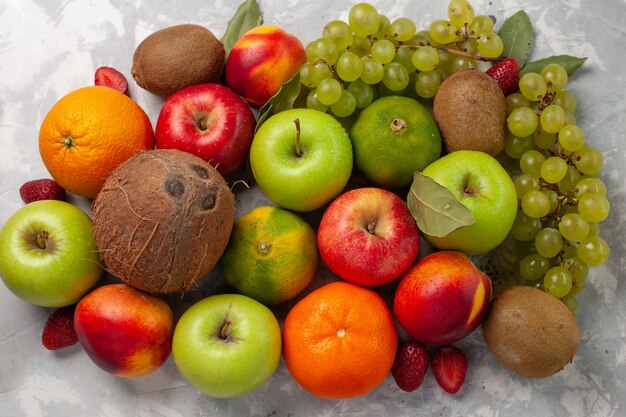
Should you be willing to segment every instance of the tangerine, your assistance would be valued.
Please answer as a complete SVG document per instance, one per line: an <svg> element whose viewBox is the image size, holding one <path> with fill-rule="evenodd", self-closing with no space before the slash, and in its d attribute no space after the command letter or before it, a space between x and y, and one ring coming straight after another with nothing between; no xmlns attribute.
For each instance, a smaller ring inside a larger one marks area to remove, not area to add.
<svg viewBox="0 0 626 417"><path fill-rule="evenodd" d="M126 95L109 87L99 86L89 86L72 91L57 101L44 118L39 135L39 149L43 162L55 181L68 191L80 196L92 198L100 191L106 177L116 168L131 157L143 150L153 149L154 143L154 132L148 116L138 104Z"/></svg>
<svg viewBox="0 0 626 417"><path fill-rule="evenodd" d="M283 326L283 356L287 367L294 378L304 389L321 398L332 399L350 398L366 394L378 386L388 375L394 362L398 341L398 335L392 315L381 296L369 289L345 282L340 281L327 284L313 291L298 302L288 313Z"/></svg>
<svg viewBox="0 0 626 417"><path fill-rule="evenodd" d="M234 224L230 239L220 261L221 270L226 283L241 293L267 305L275 305L293 298L308 286L317 271L318 257L316 236L312 227L296 214L281 208L270 206L261 206L242 216Z"/></svg>

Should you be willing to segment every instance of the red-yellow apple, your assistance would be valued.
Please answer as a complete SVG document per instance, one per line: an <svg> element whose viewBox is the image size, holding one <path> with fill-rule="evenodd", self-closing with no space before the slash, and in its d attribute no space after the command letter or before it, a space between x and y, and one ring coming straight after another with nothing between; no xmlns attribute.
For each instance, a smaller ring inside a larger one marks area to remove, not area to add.
<svg viewBox="0 0 626 417"><path fill-rule="evenodd" d="M452 343L468 335L480 324L484 317L491 299L492 290L491 281L488 276L476 268L469 258L461 252L453 251L440 251L425 256L406 271L401 278L394 297L394 313L399 323L406 332L415 339L430 344L447 344Z"/></svg>
<svg viewBox="0 0 626 417"><path fill-rule="evenodd" d="M123 284L110 284L95 289L80 300L76 308L74 319L74 326L79 341L92 361L105 371L120 377L137 377L145 375L157 369L163 364L170 354L174 324L172 310L166 302L156 296L148 294Z"/></svg>
<svg viewBox="0 0 626 417"><path fill-rule="evenodd" d="M392 192L379 188L370 187L351 190L342 194L331 203L324 213L318 229L318 246L322 258L331 271L347 281L364 286L376 286L386 284L399 277L414 261L420 247L420 235L416 224L405 202Z"/></svg>
<svg viewBox="0 0 626 417"><path fill-rule="evenodd" d="M225 70L225 77L227 85L246 100L251 105L255 107L261 107L281 88L282 84L292 78L300 69L306 60L305 50L301 42L296 37L273 25L260 25L243 34L233 46L226 61Z"/></svg>

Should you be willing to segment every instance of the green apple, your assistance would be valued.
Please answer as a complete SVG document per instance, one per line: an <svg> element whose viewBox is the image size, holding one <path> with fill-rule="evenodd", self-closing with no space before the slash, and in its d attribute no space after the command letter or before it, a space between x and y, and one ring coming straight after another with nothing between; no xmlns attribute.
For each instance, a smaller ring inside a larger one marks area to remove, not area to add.
<svg viewBox="0 0 626 417"><path fill-rule="evenodd" d="M421 173L431 178L452 192L458 201L468 208L475 220L474 224L461 227L441 238L423 233L426 240L438 249L458 250L470 255L485 253L495 248L505 239L511 228L516 217L518 202L514 184L506 171L494 157L479 151L462 150L450 153L428 165Z"/></svg>
<svg viewBox="0 0 626 417"><path fill-rule="evenodd" d="M256 132L250 149L250 163L255 180L268 197L275 203L285 208L302 212L318 209L340 194L346 185L352 172L353 156L351 141L346 131L338 121L328 114L316 110L299 108L280 112L267 119Z"/></svg>
<svg viewBox="0 0 626 417"><path fill-rule="evenodd" d="M53 200L40 200L26 205L13 214L5 224L0 232L0 275L10 291L20 298L32 304L49 307L60 307L76 303L80 298L96 284L103 272L93 236L91 218L78 207L66 202Z"/></svg>
<svg viewBox="0 0 626 417"><path fill-rule="evenodd" d="M257 388L273 375L279 365L282 345L280 328L277 319L269 308L249 297L238 294L221 294L207 297L195 303L181 316L174 330L172 353L178 370L191 384L211 397L224 398L234 397L251 391Z"/></svg>

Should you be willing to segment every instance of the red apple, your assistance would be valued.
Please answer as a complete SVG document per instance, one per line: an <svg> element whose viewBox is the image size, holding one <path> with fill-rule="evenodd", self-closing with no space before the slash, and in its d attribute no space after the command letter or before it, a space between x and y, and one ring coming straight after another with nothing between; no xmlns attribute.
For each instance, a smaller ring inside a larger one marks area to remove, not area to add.
<svg viewBox="0 0 626 417"><path fill-rule="evenodd" d="M449 344L461 339L470 333L482 322L490 302L492 291L491 281L488 276L476 268L467 256L460 252L452 251L441 251L426 255L404 273L397 287L394 298L394 313L400 325L413 338L428 344Z"/></svg>
<svg viewBox="0 0 626 417"><path fill-rule="evenodd" d="M225 70L226 84L253 106L261 107L281 88L282 84L292 78L300 69L306 60L305 50L301 42L296 37L273 25L260 25L243 34L233 46L226 61Z"/></svg>
<svg viewBox="0 0 626 417"><path fill-rule="evenodd" d="M230 89L220 84L208 83L193 85L182 89L168 97L162 107L157 121L155 133L156 148L181 150L198 156L217 168L222 175L232 173L242 165L250 148L255 128L255 117L247 103Z"/></svg>
<svg viewBox="0 0 626 417"><path fill-rule="evenodd" d="M95 289L80 300L76 308L74 319L74 326L79 341L92 361L105 371L120 377L137 377L145 375L157 369L163 364L170 354L174 324L173 313L170 307L161 299L123 284L110 284Z"/></svg>
<svg viewBox="0 0 626 417"><path fill-rule="evenodd" d="M378 286L388 283L397 278L413 263L420 247L420 234L415 222L405 202L392 192L379 188L360 188L343 193L330 204L324 213L318 229L318 245L322 259L332 272L347 281L364 286Z"/></svg>

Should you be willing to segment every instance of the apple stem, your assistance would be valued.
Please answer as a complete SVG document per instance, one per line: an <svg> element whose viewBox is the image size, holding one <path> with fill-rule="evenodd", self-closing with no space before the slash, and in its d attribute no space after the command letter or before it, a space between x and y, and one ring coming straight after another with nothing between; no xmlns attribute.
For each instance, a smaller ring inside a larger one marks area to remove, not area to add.
<svg viewBox="0 0 626 417"><path fill-rule="evenodd" d="M50 234L46 231L44 230L37 234L36 239L37 244L41 250L46 249L46 240L48 239L49 235Z"/></svg>
<svg viewBox="0 0 626 417"><path fill-rule="evenodd" d="M297 157L302 157L303 155L300 143L300 136L301 132L300 121L297 117L294 121L294 122L296 129L295 152Z"/></svg>
<svg viewBox="0 0 626 417"><path fill-rule="evenodd" d="M222 327L220 333L220 339L225 340L229 338L229 334L230 326L233 323L227 318L226 317L222 325Z"/></svg>

